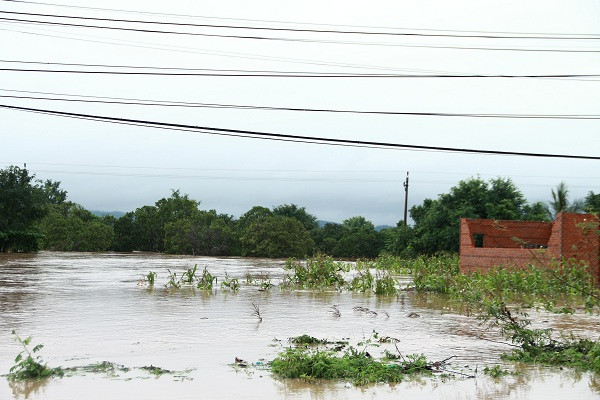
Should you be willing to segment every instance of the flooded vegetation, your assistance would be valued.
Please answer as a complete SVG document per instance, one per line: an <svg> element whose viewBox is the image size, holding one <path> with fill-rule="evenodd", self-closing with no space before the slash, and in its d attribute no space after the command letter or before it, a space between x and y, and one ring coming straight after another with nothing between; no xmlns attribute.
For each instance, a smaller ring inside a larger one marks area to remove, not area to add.
<svg viewBox="0 0 600 400"><path fill-rule="evenodd" d="M331 398L361 398L367 395L400 395L415 398L495 398L518 395L534 399L562 393L567 397L588 398L600 394L599 378L592 368L559 368L545 365L561 364L557 361L580 353L578 364L597 353L598 316L575 309L572 314L558 314L530 307L525 329L572 334L572 348L558 347L558 339L540 337L539 346L554 345L557 351L550 362L531 352L525 353L502 334L502 328L477 319L474 307L469 308L449 290L417 290L411 274L421 268L417 262L391 268L390 260L340 264L325 258L308 262L234 258L206 258L135 253L129 254L54 253L45 253L0 255L0 373L8 374L23 346L10 334L13 330L35 338L26 345L44 344L41 365L65 370L65 377L23 381L4 378L0 383L0 398L58 399L73 398L165 398L177 393L177 398L195 398L199 393L218 398L229 398L243 391L248 398L308 398L322 395ZM377 295L377 279L391 279L395 292ZM329 270L329 286L310 277L315 269ZM448 273L445 282L459 279ZM521 314L510 315L522 321Z"/></svg>

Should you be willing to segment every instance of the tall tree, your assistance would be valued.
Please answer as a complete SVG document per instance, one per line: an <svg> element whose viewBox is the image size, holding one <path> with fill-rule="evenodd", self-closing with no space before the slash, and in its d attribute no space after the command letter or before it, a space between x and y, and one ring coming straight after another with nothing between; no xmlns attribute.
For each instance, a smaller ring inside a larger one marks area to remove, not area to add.
<svg viewBox="0 0 600 400"><path fill-rule="evenodd" d="M598 214L600 213L600 193L598 194L594 194L594 192L590 191L586 197L585 200L585 211L589 213L593 213Z"/></svg>
<svg viewBox="0 0 600 400"><path fill-rule="evenodd" d="M555 219L558 213L563 212L573 212L575 213L583 211L585 205L582 200L576 200L572 202L569 201L568 194L569 191L567 186L564 182L560 182L555 189L551 189L552 200L550 200L546 209L548 215L551 219Z"/></svg>
<svg viewBox="0 0 600 400"><path fill-rule="evenodd" d="M273 208L273 214L288 217L293 218L297 220L304 225L305 229L309 231L318 228L317 217L307 212L304 207L299 207L294 204L285 204Z"/></svg>
<svg viewBox="0 0 600 400"><path fill-rule="evenodd" d="M40 245L41 234L36 225L48 212L47 197L42 189L34 179L36 175L30 175L27 169L22 169L14 165L0 171L0 252L15 251L35 251L39 249Z"/></svg>
<svg viewBox="0 0 600 400"><path fill-rule="evenodd" d="M459 237L459 224L460 218L515 219L543 219L540 213L541 208L540 204L528 205L522 194L510 179L497 178L486 182L479 178L471 178L460 182L455 186L451 188L449 193L441 194L436 200L428 199L421 205L412 207L410 211L411 217L415 222L413 233L415 238L411 245L417 253L431 254L440 251L458 251Z"/></svg>

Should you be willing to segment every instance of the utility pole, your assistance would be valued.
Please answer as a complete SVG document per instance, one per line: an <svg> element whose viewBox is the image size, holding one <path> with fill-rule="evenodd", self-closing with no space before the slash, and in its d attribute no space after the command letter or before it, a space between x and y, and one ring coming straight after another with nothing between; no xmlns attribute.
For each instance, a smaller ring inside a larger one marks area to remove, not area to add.
<svg viewBox="0 0 600 400"><path fill-rule="evenodd" d="M406 227L407 223L407 216L408 198L409 178L409 172L407 171L406 179L403 185L405 189L405 195L404 214L404 224Z"/></svg>

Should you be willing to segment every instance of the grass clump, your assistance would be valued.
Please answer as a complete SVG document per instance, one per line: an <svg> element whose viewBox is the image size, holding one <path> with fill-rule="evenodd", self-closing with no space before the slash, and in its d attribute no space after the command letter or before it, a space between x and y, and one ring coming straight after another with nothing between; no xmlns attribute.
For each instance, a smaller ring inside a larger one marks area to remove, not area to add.
<svg viewBox="0 0 600 400"><path fill-rule="evenodd" d="M293 275L287 277L287 284L296 288L309 289L342 289L345 285L345 281L342 272L347 272L351 269L347 263L334 261L331 257L319 255L315 257L307 259L305 264L292 259L288 259L285 265L286 269L294 271Z"/></svg>
<svg viewBox="0 0 600 400"><path fill-rule="evenodd" d="M51 368L44 362L40 355L34 355L37 353L44 347L43 344L36 345L30 350L32 338L31 336L25 339L23 339L17 335L14 329L12 332L14 339L22 345L23 349L16 357L14 361L15 365L11 367L7 376L8 379L14 381L39 380L54 376L62 377L64 375L64 371L61 367Z"/></svg>
<svg viewBox="0 0 600 400"><path fill-rule="evenodd" d="M357 350L351 347L341 356L332 351L315 351L308 348L291 348L287 349L271 362L271 369L274 374L286 378L298 378L310 380L318 379L329 380L350 380L356 385L363 385L371 383L384 382L388 383L401 382L407 375L422 374L431 374L429 364L423 355L408 355L404 361L394 362L373 359L367 352Z"/></svg>

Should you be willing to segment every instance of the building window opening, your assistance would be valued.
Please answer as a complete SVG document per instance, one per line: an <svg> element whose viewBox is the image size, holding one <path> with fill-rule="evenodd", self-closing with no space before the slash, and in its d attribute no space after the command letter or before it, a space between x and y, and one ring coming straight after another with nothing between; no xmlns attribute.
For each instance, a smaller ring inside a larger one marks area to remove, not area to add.
<svg viewBox="0 0 600 400"><path fill-rule="evenodd" d="M484 247L484 234L482 233L475 233L474 235L473 233L473 238L474 246L480 248Z"/></svg>

